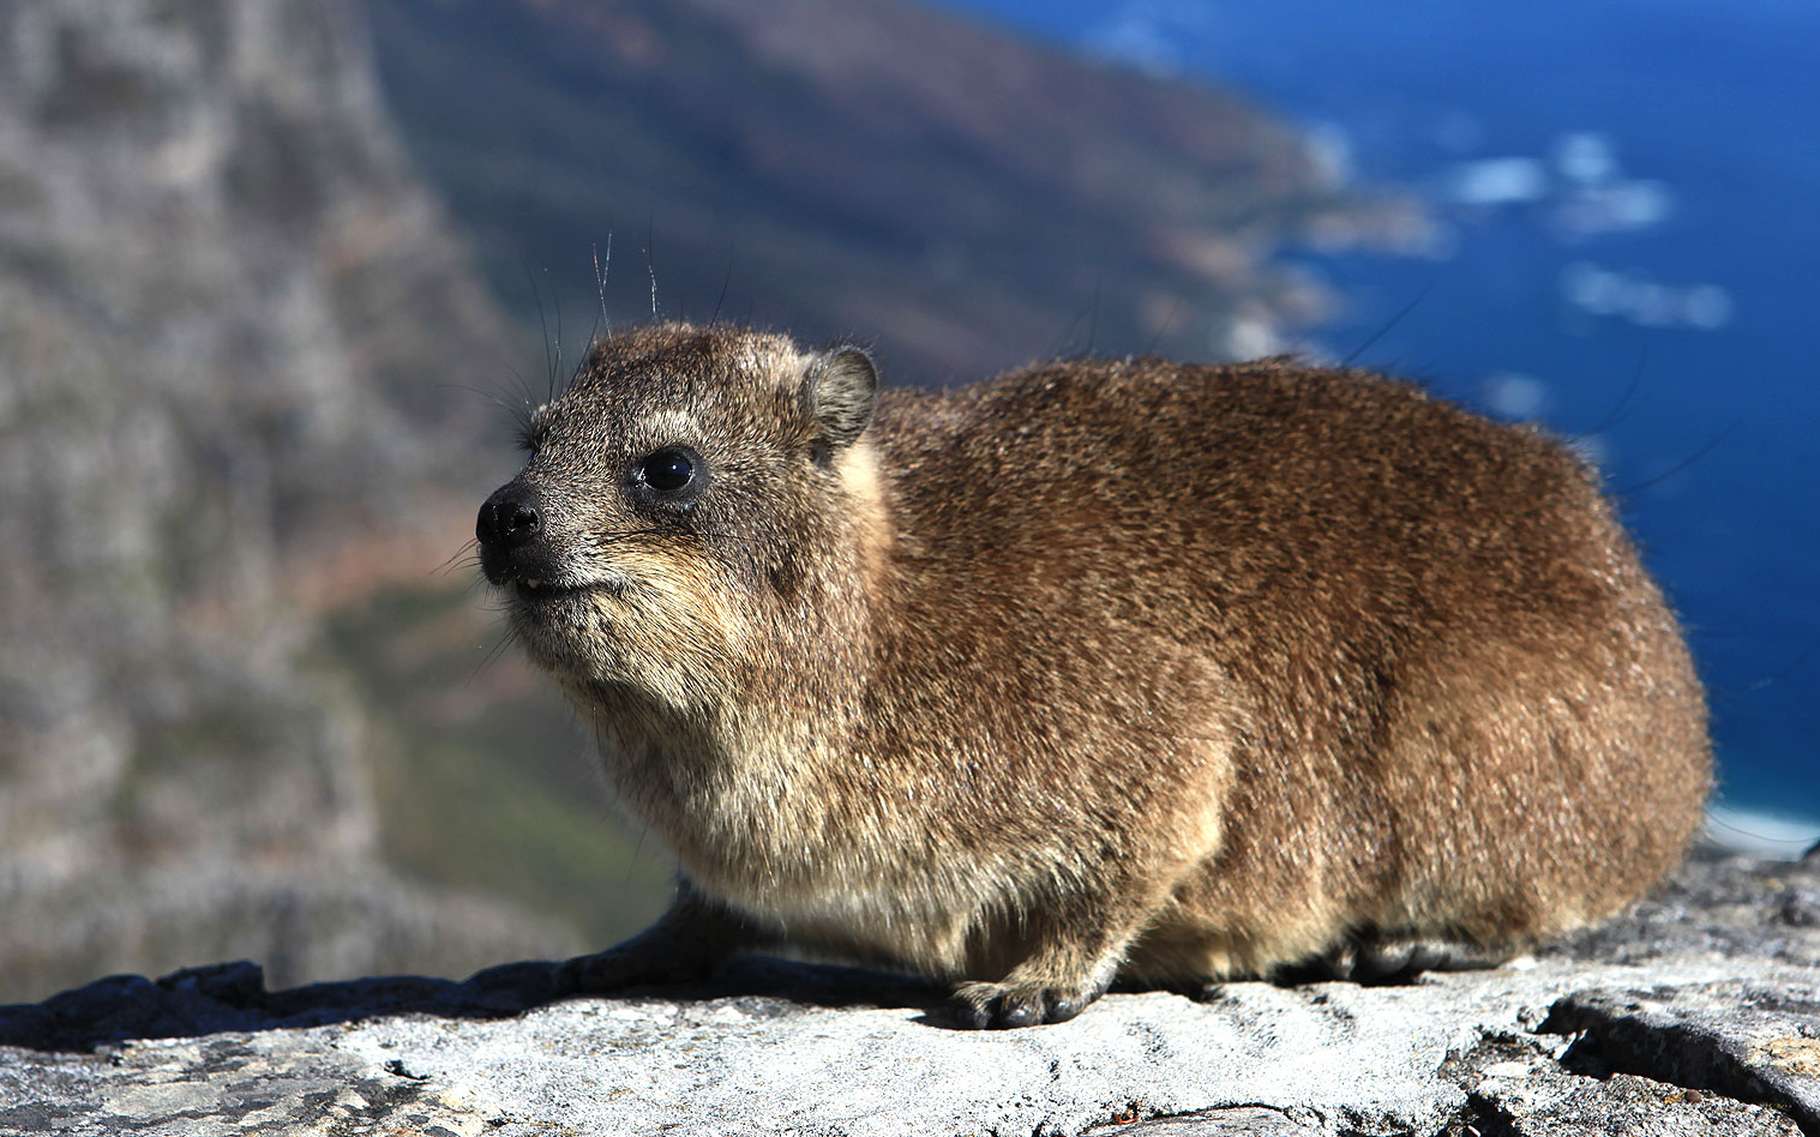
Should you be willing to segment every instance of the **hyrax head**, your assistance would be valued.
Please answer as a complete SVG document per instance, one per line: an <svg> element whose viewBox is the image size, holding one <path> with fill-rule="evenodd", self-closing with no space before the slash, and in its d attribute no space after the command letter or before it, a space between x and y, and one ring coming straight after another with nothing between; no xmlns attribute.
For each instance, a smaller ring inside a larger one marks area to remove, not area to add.
<svg viewBox="0 0 1820 1137"><path fill-rule="evenodd" d="M510 619L531 656L577 694L639 696L678 711L705 711L746 683L776 655L779 641L814 634L851 602L824 602L853 592L857 514L875 510L867 449L859 442L872 414L878 381L871 360L858 348L802 352L787 337L742 329L666 324L619 333L598 346L567 391L532 413L524 468L481 506L476 529L485 577L506 592Z"/></svg>

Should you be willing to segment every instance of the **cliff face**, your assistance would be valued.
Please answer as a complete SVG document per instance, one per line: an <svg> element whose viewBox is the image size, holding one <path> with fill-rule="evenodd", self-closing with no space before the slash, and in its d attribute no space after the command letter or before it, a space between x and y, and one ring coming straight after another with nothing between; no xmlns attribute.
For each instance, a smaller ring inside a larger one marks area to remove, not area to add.
<svg viewBox="0 0 1820 1137"><path fill-rule="evenodd" d="M473 373L473 359L501 348L503 327L431 198L412 178L381 111L356 13L348 4L96 2L0 6L0 532L0 825L0 969L7 991L26 992L73 974L224 949L272 959L291 978L429 960L466 961L465 938L494 951L549 943L499 908L432 897L394 880L380 868L358 693L328 688L299 670L297 652L312 632L297 596L351 539L413 530L478 424L473 405L438 385Z"/></svg>

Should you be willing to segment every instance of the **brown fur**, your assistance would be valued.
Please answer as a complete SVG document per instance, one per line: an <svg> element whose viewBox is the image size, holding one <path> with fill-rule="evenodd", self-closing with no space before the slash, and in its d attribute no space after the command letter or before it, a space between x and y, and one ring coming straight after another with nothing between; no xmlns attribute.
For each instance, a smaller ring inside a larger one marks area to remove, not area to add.
<svg viewBox="0 0 1820 1137"><path fill-rule="evenodd" d="M887 392L869 423L871 365L858 353L807 354L777 334L670 324L620 334L602 346L571 389L535 414L533 456L513 486L540 504L542 531L529 554L543 590L515 589L514 620L528 648L600 730L617 791L677 852L686 886L670 917L639 939L576 965L576 981L595 988L694 971L737 947L780 941L953 978L963 1019L978 1026L1057 1021L1078 1012L1114 979L1186 985L1325 961L1345 974L1446 963L1431 940L1493 958L1618 910L1674 865L1699 820L1710 772L1703 697L1678 628L1584 464L1536 430L1495 424L1384 377L1273 360L1215 368L1150 359L1039 364L953 393ZM712 471L708 487L688 510L653 508L626 489L627 464L673 443L694 446ZM500 584L533 571L494 551L487 572Z"/></svg>

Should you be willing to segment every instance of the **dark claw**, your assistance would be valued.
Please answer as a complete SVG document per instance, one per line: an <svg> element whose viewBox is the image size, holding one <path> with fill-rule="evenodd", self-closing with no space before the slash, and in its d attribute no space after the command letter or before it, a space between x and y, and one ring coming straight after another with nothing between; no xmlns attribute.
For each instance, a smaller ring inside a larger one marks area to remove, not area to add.
<svg viewBox="0 0 1820 1137"><path fill-rule="evenodd" d="M1008 994L1000 996L992 1002L995 1010L992 1026L997 1029L1008 1029L1039 1025L1045 1020L1040 1005L1033 1001Z"/></svg>
<svg viewBox="0 0 1820 1137"><path fill-rule="evenodd" d="M968 1000L957 997L950 1002L950 1010L955 1024L963 1029L980 1030L986 1029L991 1024L991 1009L987 1006L978 1005Z"/></svg>
<svg viewBox="0 0 1820 1137"><path fill-rule="evenodd" d="M1226 985L1222 982L1208 982L1195 986L1188 987L1181 992L1195 1002L1210 1004L1222 1002L1227 998Z"/></svg>
<svg viewBox="0 0 1820 1137"><path fill-rule="evenodd" d="M996 990L980 985L969 985L971 989L964 988L953 996L949 1003L953 1024L966 1029L1012 1029L1065 1022L1078 1016L1093 1000L1093 996L1052 988L1036 988L1017 986Z"/></svg>
<svg viewBox="0 0 1820 1137"><path fill-rule="evenodd" d="M1046 996L1046 1022L1053 1024L1068 1021L1078 1016L1088 1003L1084 1000L1064 997L1059 998L1051 994Z"/></svg>

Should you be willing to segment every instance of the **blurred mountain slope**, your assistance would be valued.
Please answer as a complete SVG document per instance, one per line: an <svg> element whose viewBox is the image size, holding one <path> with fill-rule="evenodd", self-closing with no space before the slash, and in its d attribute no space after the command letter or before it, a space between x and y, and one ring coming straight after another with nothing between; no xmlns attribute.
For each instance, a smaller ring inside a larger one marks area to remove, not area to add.
<svg viewBox="0 0 1820 1137"><path fill-rule="evenodd" d="M1318 293L1266 263L1274 246L1314 228L1342 223L1389 228L1414 222L1393 202L1369 206L1330 183L1302 140L1231 95L1106 66L901 0L516 2L372 0L380 75L408 144L469 231L500 294L532 306L526 272L536 272L547 310L556 295L582 333L597 307L588 248L614 237L607 306L616 321L650 316L647 251L665 313L757 319L814 339L853 335L877 344L896 382L961 381L1059 351L1160 349L1201 357L1256 350L1257 330L1307 322L1320 307Z"/></svg>

